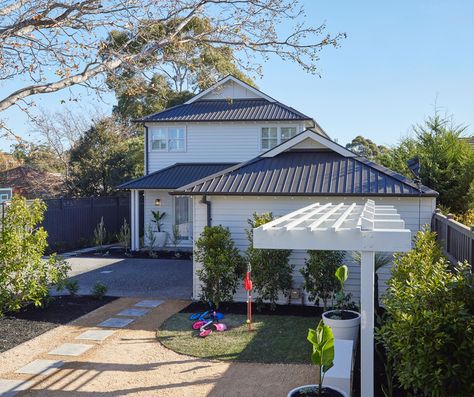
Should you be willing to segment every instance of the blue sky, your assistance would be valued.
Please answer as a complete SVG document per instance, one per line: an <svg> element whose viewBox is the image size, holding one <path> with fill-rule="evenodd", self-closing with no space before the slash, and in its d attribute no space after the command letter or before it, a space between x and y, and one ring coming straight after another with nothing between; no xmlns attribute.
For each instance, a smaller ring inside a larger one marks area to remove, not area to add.
<svg viewBox="0 0 474 397"><path fill-rule="evenodd" d="M370 138L380 144L394 144L409 132L411 124L423 121L425 117L433 112L435 101L442 111L453 115L456 121L470 126L467 130L474 135L474 1L400 0L395 2L375 1L317 1L305 0L309 20L317 24L326 21L329 32L346 32L348 36L337 49L328 48L321 52L320 68L321 78L306 73L293 64L274 59L264 65L264 77L256 82L262 91L316 119L329 135L344 144L360 134ZM73 89L73 93L79 93L83 107L100 107L109 112L114 102L112 94L104 96L105 102L82 89ZM27 139L35 140L25 117L17 109L5 112L10 125ZM66 92L36 98L37 105L53 110L61 108L60 99L69 100L70 93ZM11 142L2 139L0 149L7 150Z"/></svg>

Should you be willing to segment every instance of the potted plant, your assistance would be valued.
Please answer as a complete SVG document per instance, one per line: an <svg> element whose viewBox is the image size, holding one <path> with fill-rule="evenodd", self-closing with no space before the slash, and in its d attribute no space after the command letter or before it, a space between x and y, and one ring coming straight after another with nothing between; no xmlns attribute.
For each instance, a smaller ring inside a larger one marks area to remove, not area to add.
<svg viewBox="0 0 474 397"><path fill-rule="evenodd" d="M316 386L316 384L300 386L291 390L286 397L309 397L313 396L318 397L348 397L345 393L340 390L333 387L323 386L324 378L325 374L333 365L334 358L335 354L334 349L334 336L330 327L324 324L321 319L316 329L309 329L307 339L312 345L312 350L311 361L318 367L319 375L319 382Z"/></svg>
<svg viewBox="0 0 474 397"><path fill-rule="evenodd" d="M325 324L332 328L335 339L340 339L353 340L355 349L357 345L360 325L360 313L348 309L356 306L351 301L351 294L346 294L344 290L344 284L348 277L348 268L346 265L342 265L336 270L335 277L339 281L340 285L339 291L335 294L336 301L335 310L332 310L324 312L322 317Z"/></svg>
<svg viewBox="0 0 474 397"><path fill-rule="evenodd" d="M165 246L168 237L167 232L161 230L163 225L162 219L166 216L165 212L156 211L152 211L152 213L153 217L152 222L154 222L156 226L156 245L161 248Z"/></svg>

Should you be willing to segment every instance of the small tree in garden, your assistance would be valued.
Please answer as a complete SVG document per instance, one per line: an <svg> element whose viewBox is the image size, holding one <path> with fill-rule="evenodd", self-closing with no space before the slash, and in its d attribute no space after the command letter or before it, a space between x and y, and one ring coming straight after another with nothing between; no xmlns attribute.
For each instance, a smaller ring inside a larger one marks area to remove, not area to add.
<svg viewBox="0 0 474 397"><path fill-rule="evenodd" d="M308 257L305 261L305 266L300 270L304 280L304 289L309 293L309 300L319 304L321 299L325 312L328 308L328 303L333 300L339 286L339 282L335 275L338 268L342 265L345 255L343 251L308 250Z"/></svg>
<svg viewBox="0 0 474 397"><path fill-rule="evenodd" d="M101 219L99 223L94 230L94 244L98 245L100 250L102 250L106 237L106 230L104 220L102 216Z"/></svg>
<svg viewBox="0 0 474 397"><path fill-rule="evenodd" d="M280 290L286 297L291 288L293 279L292 278L293 267L289 263L289 258L291 254L292 250L257 249L253 247L253 229L273 220L273 214L268 212L261 214L254 213L251 219L247 219L250 227L246 232L249 243L246 253L247 259L251 266L253 286L258 295L255 302L260 303L264 300L270 301L271 309L275 308Z"/></svg>
<svg viewBox="0 0 474 397"><path fill-rule="evenodd" d="M66 279L69 266L65 261L53 254L47 258L42 259L47 245L47 233L42 227L38 226L42 221L46 206L43 201L35 200L29 205L24 198L15 196L6 212L1 226L0 237L0 315L10 311L15 311L28 304L32 303L39 307L48 295L49 287L62 282Z"/></svg>
<svg viewBox="0 0 474 397"><path fill-rule="evenodd" d="M474 287L472 271L467 262L454 267L442 256L440 248L436 242L435 234L425 230L417 234L413 249L407 253L395 255L394 265L384 300L387 316L385 322L378 331L378 336L386 351L389 362L394 364L393 370L397 381L404 389L412 391L421 396L474 396Z"/></svg>
<svg viewBox="0 0 474 397"><path fill-rule="evenodd" d="M244 266L243 260L231 237L230 230L220 225L219 226L205 227L202 233L196 242L194 254L196 261L203 266L197 270L197 274L200 281L202 289L200 299L205 302L212 302L217 309L222 301L231 301L236 290L240 279L243 276Z"/></svg>
<svg viewBox="0 0 474 397"><path fill-rule="evenodd" d="M124 248L127 254L130 248L131 237L131 233L130 228L125 218L119 232L117 236L117 238L119 242Z"/></svg>
<svg viewBox="0 0 474 397"><path fill-rule="evenodd" d="M152 211L153 218L152 221L156 226L158 232L161 232L161 229L163 225L163 223L162 221L166 215L166 213L164 212L156 211Z"/></svg>
<svg viewBox="0 0 474 397"><path fill-rule="evenodd" d="M150 222L145 230L145 236L148 248L148 252L150 257L154 257L156 256L155 252L156 242L156 237L155 232Z"/></svg>

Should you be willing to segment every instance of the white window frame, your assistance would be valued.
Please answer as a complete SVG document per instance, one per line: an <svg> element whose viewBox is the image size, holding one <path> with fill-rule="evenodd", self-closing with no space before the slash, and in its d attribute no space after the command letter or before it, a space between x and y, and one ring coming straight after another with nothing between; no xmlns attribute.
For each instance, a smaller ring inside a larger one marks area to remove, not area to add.
<svg viewBox="0 0 474 397"><path fill-rule="evenodd" d="M292 138L290 138L284 141L282 141L282 128L295 128L295 136L300 132L299 129L298 125L263 125L260 127L259 136L259 141L260 151L263 152L270 150L284 142ZM277 143L275 146L268 148L263 148L262 143L262 130L265 128L276 128L277 130Z"/></svg>
<svg viewBox="0 0 474 397"><path fill-rule="evenodd" d="M149 128L149 151L154 152L171 152L169 153L186 152L187 150L187 128L184 126L173 126L161 127L153 126ZM171 142L170 133L170 129L182 129L184 132L183 145L183 149L170 149L170 140ZM153 148L153 133L157 130L161 130L165 131L165 136L164 140L166 141L166 148L160 149Z"/></svg>

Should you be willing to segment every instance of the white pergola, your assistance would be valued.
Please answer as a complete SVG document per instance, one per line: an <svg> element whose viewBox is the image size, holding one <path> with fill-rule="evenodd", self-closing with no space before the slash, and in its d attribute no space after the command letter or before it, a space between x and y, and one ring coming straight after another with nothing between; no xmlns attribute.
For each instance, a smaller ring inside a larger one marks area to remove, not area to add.
<svg viewBox="0 0 474 397"><path fill-rule="evenodd" d="M365 205L349 204L325 204L315 203L274 220L253 230L253 243L255 248L270 249L330 250L347 251L361 251L361 395L365 397L373 397L374 342L374 297L375 251L388 252L403 252L411 249L411 231L405 228L405 223L392 205L377 205L371 200L367 200Z"/></svg>

